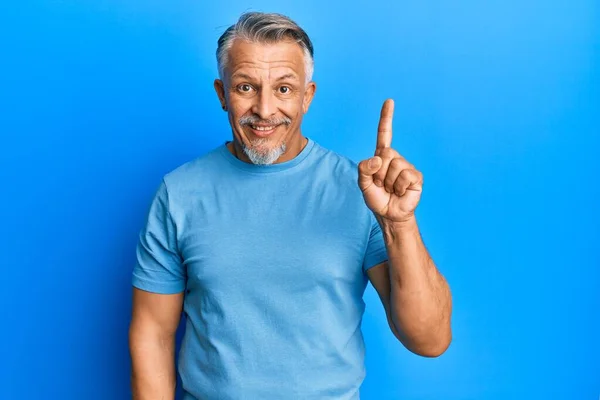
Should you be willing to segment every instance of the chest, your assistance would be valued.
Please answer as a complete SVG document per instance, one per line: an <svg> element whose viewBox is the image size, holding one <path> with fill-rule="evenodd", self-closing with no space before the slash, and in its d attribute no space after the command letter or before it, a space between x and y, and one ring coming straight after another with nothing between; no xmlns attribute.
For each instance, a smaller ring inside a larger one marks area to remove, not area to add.
<svg viewBox="0 0 600 400"><path fill-rule="evenodd" d="M210 207L199 204L187 215L184 228L179 235L179 247L187 273L188 288L227 292L259 288L263 289L270 285L275 289L282 291L313 290L320 287L360 287L364 280L362 265L369 232L361 213L342 208L339 204L314 201L267 202L262 199L252 198L216 207Z"/></svg>

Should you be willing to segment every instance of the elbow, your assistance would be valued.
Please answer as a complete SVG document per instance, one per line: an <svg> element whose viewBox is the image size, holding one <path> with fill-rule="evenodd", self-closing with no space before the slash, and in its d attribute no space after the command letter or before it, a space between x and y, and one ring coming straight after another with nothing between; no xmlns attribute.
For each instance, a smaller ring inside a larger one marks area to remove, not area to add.
<svg viewBox="0 0 600 400"><path fill-rule="evenodd" d="M434 336L430 335L424 335L419 338L406 335L400 334L401 331L394 329L395 337L401 342L403 346L411 352L422 357L433 358L439 357L447 351L452 341L452 334L450 329L447 329L443 334L439 334Z"/></svg>
<svg viewBox="0 0 600 400"><path fill-rule="evenodd" d="M450 346L451 342L451 338L446 338L448 339L439 340L435 343L428 346L423 346L419 348L414 350L413 352L418 355L429 358L435 358L439 357L447 351Z"/></svg>

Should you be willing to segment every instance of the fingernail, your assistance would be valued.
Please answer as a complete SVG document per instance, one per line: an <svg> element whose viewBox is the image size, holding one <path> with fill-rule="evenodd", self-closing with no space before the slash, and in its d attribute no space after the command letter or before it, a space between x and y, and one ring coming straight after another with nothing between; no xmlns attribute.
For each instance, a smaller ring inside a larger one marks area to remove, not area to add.
<svg viewBox="0 0 600 400"><path fill-rule="evenodd" d="M368 165L369 165L369 168L374 168L376 165L376 159L372 158L371 158Z"/></svg>
<svg viewBox="0 0 600 400"><path fill-rule="evenodd" d="M383 186L382 181L381 181L377 179L375 180L374 181L375 185L379 187Z"/></svg>

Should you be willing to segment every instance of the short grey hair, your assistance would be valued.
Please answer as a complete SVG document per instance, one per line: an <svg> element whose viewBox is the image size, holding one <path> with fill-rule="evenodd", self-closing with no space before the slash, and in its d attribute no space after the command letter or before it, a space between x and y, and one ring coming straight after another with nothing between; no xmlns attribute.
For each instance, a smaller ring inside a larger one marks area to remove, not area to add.
<svg viewBox="0 0 600 400"><path fill-rule="evenodd" d="M314 52L312 43L305 31L292 20L288 17L280 14L274 13L249 12L241 15L237 23L226 29L219 39L216 53L219 75L222 80L224 76L224 71L228 61L228 53L235 39L241 39L253 43L275 43L288 40L295 41L302 49L304 53L306 83L310 82L312 78L314 67Z"/></svg>

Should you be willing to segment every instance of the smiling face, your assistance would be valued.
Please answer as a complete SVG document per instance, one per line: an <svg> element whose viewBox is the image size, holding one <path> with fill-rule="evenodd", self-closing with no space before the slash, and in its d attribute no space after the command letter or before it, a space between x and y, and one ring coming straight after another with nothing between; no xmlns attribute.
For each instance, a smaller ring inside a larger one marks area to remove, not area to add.
<svg viewBox="0 0 600 400"><path fill-rule="evenodd" d="M225 69L223 80L215 80L214 86L223 107L227 109L234 140L235 152L240 159L257 164L267 164L292 160L301 151L305 144L300 128L303 115L307 112L316 88L313 82L306 83L304 50L296 43L291 41L283 41L275 43L254 43L236 39L229 50L228 64Z"/></svg>

